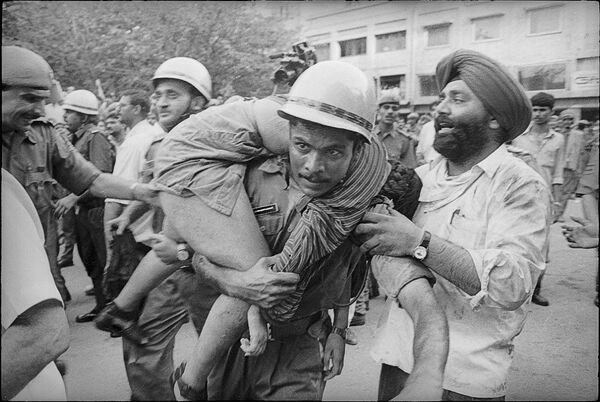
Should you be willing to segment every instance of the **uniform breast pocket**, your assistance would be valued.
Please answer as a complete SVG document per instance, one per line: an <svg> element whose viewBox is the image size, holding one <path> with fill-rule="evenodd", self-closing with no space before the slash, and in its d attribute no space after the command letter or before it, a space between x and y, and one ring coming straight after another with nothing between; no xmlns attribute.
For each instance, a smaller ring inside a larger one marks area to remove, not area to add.
<svg viewBox="0 0 600 402"><path fill-rule="evenodd" d="M276 236L281 230L283 226L283 215L280 213L272 213L268 214L262 214L256 215L256 217L260 230L265 237L270 236Z"/></svg>
<svg viewBox="0 0 600 402"><path fill-rule="evenodd" d="M26 171L24 177L24 185L33 202L37 209L45 208L50 206L52 202L52 197L54 193L54 187L55 181L44 168L39 168L35 171Z"/></svg>
<svg viewBox="0 0 600 402"><path fill-rule="evenodd" d="M469 217L462 213L459 210L454 212L449 227L449 240L452 242L468 248L479 248L483 246L485 235L485 228L484 223L480 220Z"/></svg>

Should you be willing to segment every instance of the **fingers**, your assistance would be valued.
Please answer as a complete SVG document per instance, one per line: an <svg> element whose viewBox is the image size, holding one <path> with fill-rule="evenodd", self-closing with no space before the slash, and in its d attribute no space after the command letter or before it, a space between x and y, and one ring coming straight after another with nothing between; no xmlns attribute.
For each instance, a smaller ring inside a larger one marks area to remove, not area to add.
<svg viewBox="0 0 600 402"><path fill-rule="evenodd" d="M157 233L156 233L148 236L150 240L157 243L165 241L166 237L164 235Z"/></svg>
<svg viewBox="0 0 600 402"><path fill-rule="evenodd" d="M364 223L377 223L385 220L386 219L386 215L374 212L366 212L361 221Z"/></svg>
<svg viewBox="0 0 600 402"><path fill-rule="evenodd" d="M367 254L367 253L371 253L372 254L375 250L379 243L375 238L371 238L362 244L360 247L361 252Z"/></svg>
<svg viewBox="0 0 600 402"><path fill-rule="evenodd" d="M571 220L582 225L586 225L587 221L586 219L580 217L574 216L570 216Z"/></svg>

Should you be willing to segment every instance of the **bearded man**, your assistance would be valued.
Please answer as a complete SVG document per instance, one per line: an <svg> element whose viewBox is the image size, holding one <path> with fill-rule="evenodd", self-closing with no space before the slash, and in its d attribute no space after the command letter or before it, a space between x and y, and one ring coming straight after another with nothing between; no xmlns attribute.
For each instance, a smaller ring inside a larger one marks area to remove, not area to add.
<svg viewBox="0 0 600 402"><path fill-rule="evenodd" d="M527 307L539 276L544 271L550 213L550 194L541 176L507 151L504 143L515 138L526 129L531 119L531 106L522 88L504 67L481 53L468 50L458 50L439 61L436 71L441 103L436 107L434 148L441 156L416 170L423 183L417 210L412 221L397 212L391 216L368 212L355 232L363 242L361 248L373 254L403 257L407 266L423 265L431 270L436 278L434 293L447 318L449 327L449 353L443 380L444 400L504 400L508 373L514 350L513 339L523 330ZM388 317L379 329L373 354L382 364L379 399L387 400L399 394L408 372L413 369L411 324L409 315L397 304L390 302Z"/></svg>

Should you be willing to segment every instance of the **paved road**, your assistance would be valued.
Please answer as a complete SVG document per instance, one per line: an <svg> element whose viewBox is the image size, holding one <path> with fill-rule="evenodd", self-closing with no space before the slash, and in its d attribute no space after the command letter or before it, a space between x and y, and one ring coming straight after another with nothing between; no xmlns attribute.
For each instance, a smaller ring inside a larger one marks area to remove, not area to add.
<svg viewBox="0 0 600 402"><path fill-rule="evenodd" d="M598 260L595 250L569 249L562 237L558 225L554 225L551 234L551 260L543 285L543 293L551 302L550 307L528 306L529 316L522 334L516 340L516 355L509 379L508 400L598 400L598 308L592 303L595 296L595 278ZM93 306L93 298L83 295L83 289L89 282L79 261L75 267L63 269L73 300L66 309L71 327L71 347L62 357L68 363L68 371L65 377L69 400L129 400L129 391L121 355L121 340L110 338L106 333L95 330L92 324L75 324L74 317L78 314L89 311ZM369 356L369 348L383 304L383 296L371 300L366 326L354 327L359 339L359 345L347 347L344 373L327 384L324 400L376 400L379 368ZM175 352L176 362L182 361L193 344L195 335L190 325L186 324L178 335ZM579 213L579 202L570 202L568 211L571 215Z"/></svg>

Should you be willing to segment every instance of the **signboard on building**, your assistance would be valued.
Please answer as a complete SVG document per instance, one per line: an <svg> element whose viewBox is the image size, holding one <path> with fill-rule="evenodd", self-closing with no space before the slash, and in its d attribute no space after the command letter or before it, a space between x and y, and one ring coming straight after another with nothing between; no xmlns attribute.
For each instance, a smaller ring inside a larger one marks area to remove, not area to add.
<svg viewBox="0 0 600 402"><path fill-rule="evenodd" d="M600 88L600 80L598 71L590 71L577 71L573 73L572 80L572 90L579 90L596 89Z"/></svg>

